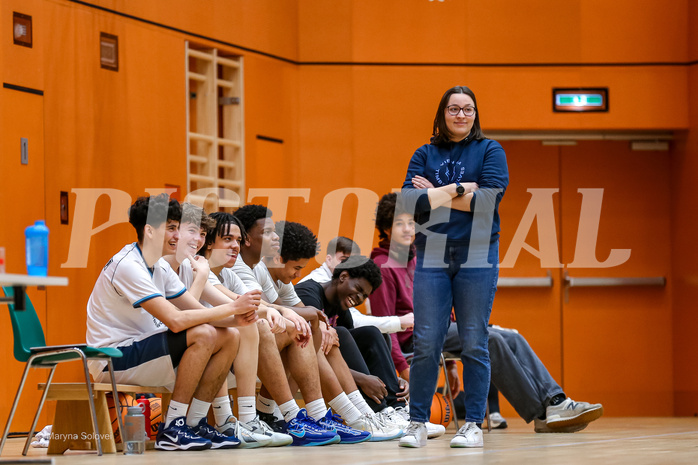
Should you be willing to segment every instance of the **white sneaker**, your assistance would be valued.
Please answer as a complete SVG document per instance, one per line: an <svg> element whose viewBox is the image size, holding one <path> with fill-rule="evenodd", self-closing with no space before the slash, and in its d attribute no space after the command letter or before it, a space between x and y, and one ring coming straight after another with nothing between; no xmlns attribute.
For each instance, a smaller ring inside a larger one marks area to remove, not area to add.
<svg viewBox="0 0 698 465"><path fill-rule="evenodd" d="M426 422L425 424L427 428L427 438L432 439L437 438L445 434L446 429L443 425ZM410 420L409 413L409 406L407 405L404 407L398 407L394 409L395 414L399 415L408 425Z"/></svg>
<svg viewBox="0 0 698 465"><path fill-rule="evenodd" d="M399 440L399 446L403 447L418 448L426 446L427 438L427 429L425 423L416 422L412 421L409 426L404 436Z"/></svg>
<svg viewBox="0 0 698 465"><path fill-rule="evenodd" d="M432 439L437 438L445 434L446 430L445 426L439 424L435 424L430 422L426 422L425 424L427 428L427 438Z"/></svg>
<svg viewBox="0 0 698 465"><path fill-rule="evenodd" d="M215 428L218 432L227 436L235 436L240 442L239 448L253 448L264 447L270 444L271 438L258 431L257 432L253 431L245 424L239 421L235 416L231 415L223 425L216 425Z"/></svg>
<svg viewBox="0 0 698 465"><path fill-rule="evenodd" d="M397 410L391 407L387 407L376 414L382 418L384 423L387 424L391 424L403 430L406 430L410 423L409 419L405 419L404 416L397 412Z"/></svg>
<svg viewBox="0 0 698 465"><path fill-rule="evenodd" d="M599 418L603 415L603 406L600 404L591 404L584 402L576 402L569 398L557 405L547 407L546 412L546 426L553 430L576 425L587 424Z"/></svg>
<svg viewBox="0 0 698 465"><path fill-rule="evenodd" d="M253 420L245 424L252 432L262 434L269 438L270 440L268 447L279 447L289 445L293 442L293 437L287 434L276 432L267 424L258 417L260 416L256 416Z"/></svg>
<svg viewBox="0 0 698 465"><path fill-rule="evenodd" d="M347 423L347 426L359 430L371 432L372 436L369 442L377 442L390 440L402 437L404 433L402 429L392 424L387 424L382 421L378 414L366 414L368 415L363 415L353 422Z"/></svg>
<svg viewBox="0 0 698 465"><path fill-rule="evenodd" d="M409 423L410 422L409 405L410 404L407 404L403 407L398 407L394 409L396 413L400 415L405 421Z"/></svg>
<svg viewBox="0 0 698 465"><path fill-rule="evenodd" d="M489 421L492 429L506 429L508 426L506 419L503 418L500 412L496 412L489 415Z"/></svg>
<svg viewBox="0 0 698 465"><path fill-rule="evenodd" d="M473 422L466 422L466 424L460 428L458 432L450 442L450 447L455 448L472 448L483 447L483 437L481 429Z"/></svg>

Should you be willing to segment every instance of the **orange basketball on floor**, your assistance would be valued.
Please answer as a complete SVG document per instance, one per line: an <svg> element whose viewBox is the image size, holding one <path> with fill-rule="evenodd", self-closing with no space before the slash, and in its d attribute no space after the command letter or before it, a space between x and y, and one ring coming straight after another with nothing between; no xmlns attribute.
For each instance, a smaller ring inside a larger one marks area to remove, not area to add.
<svg viewBox="0 0 698 465"><path fill-rule="evenodd" d="M159 425L162 421L162 402L161 398L155 397L149 398L150 406L150 421L151 427L150 436L153 440L156 437Z"/></svg>
<svg viewBox="0 0 698 465"><path fill-rule="evenodd" d="M109 412L115 443L120 443L121 440L118 428L118 424L112 394L108 392L106 395ZM122 422L126 415L128 406L133 406L137 405L136 400L130 395L119 393L119 402L121 406L121 412Z"/></svg>
<svg viewBox="0 0 698 465"><path fill-rule="evenodd" d="M446 397L442 394L438 392L434 394L431 409L430 422L436 424L440 424L446 427L450 424L452 417L452 408L450 403Z"/></svg>

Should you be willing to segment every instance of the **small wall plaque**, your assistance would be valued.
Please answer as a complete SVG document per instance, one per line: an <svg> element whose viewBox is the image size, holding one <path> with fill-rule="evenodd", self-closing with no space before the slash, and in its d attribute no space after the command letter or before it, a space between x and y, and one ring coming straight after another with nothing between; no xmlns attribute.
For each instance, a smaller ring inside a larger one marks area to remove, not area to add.
<svg viewBox="0 0 698 465"><path fill-rule="evenodd" d="M31 48L33 44L32 17L21 13L13 12L13 36L14 44Z"/></svg>
<svg viewBox="0 0 698 465"><path fill-rule="evenodd" d="M100 35L100 58L101 68L102 68L114 71L118 71L119 66L118 43L118 38L117 36L102 32Z"/></svg>

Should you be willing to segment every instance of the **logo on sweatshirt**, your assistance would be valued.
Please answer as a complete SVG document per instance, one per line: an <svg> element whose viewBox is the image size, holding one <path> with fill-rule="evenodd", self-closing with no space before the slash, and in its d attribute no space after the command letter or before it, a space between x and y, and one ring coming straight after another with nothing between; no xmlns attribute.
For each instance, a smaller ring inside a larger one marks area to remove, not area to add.
<svg viewBox="0 0 698 465"><path fill-rule="evenodd" d="M461 180L464 173L465 169L461 161L452 161L449 157L440 164L435 173L435 177L438 183L442 186Z"/></svg>

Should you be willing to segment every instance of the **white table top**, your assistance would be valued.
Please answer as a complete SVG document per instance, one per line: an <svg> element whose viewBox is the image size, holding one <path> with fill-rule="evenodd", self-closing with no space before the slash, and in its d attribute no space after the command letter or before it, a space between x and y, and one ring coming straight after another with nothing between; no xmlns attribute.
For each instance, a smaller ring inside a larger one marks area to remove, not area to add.
<svg viewBox="0 0 698 465"><path fill-rule="evenodd" d="M18 274L0 274L0 285L11 286L68 286L68 277L53 277L33 276Z"/></svg>

